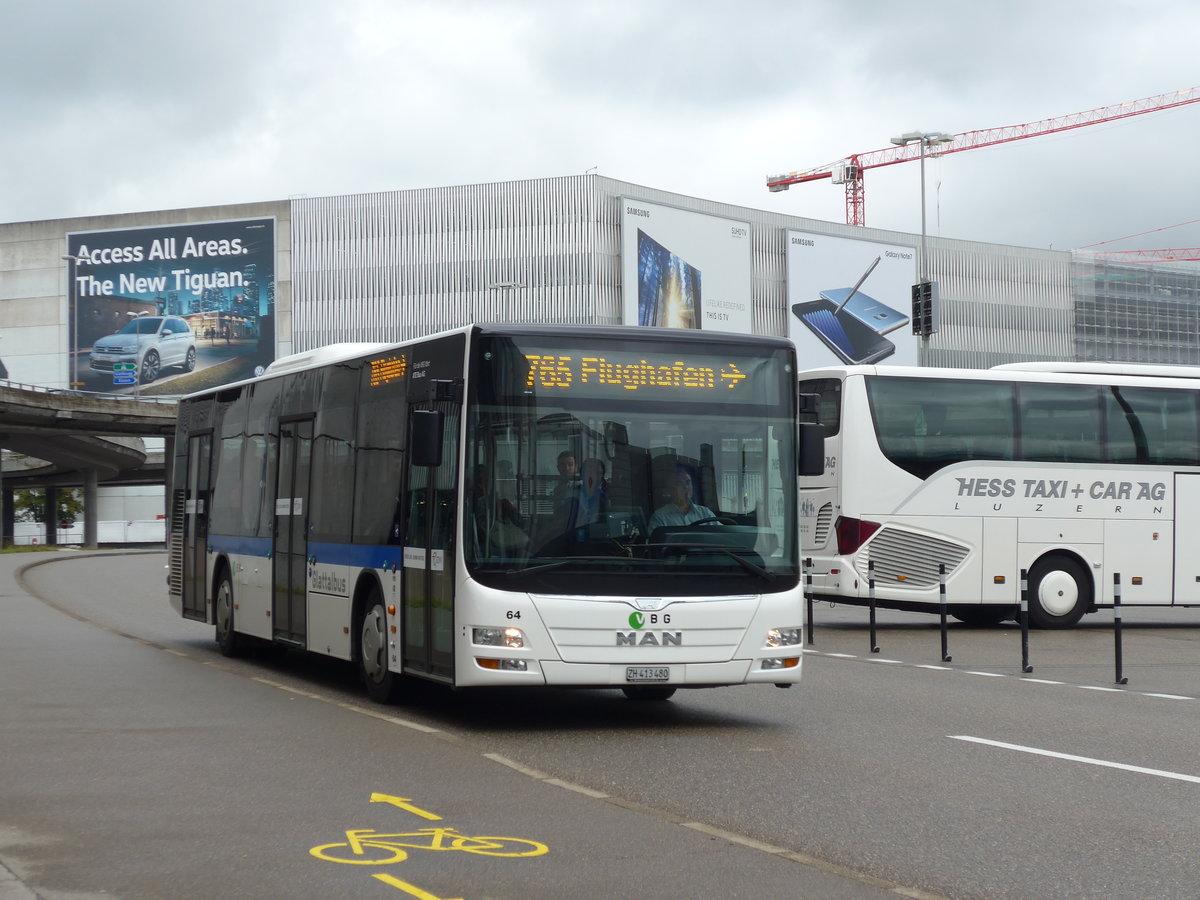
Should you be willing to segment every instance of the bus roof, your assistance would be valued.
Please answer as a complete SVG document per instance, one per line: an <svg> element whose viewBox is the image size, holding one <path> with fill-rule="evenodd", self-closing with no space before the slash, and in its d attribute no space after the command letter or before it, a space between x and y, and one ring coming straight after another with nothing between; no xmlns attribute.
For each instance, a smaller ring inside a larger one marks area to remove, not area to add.
<svg viewBox="0 0 1200 900"><path fill-rule="evenodd" d="M1015 381L1137 385L1200 390L1200 367L1092 362L1031 362L998 365L987 369L978 369L872 365L827 366L800 371L800 380L820 378L845 378L853 376L868 376L974 380L985 381L1008 380Z"/></svg>

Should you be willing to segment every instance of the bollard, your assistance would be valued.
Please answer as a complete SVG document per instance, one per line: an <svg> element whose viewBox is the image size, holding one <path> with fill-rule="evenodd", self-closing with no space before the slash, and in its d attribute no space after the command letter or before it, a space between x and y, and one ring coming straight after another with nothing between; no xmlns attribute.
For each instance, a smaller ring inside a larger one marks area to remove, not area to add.
<svg viewBox="0 0 1200 900"><path fill-rule="evenodd" d="M943 662L949 662L953 659L948 652L947 608L945 574L946 568L944 563L939 563L939 603L941 638L941 658Z"/></svg>
<svg viewBox="0 0 1200 900"><path fill-rule="evenodd" d="M1114 573L1113 579L1114 597L1113 609L1114 613L1114 646L1115 684L1126 685L1128 680L1123 674L1122 624L1121 619L1121 586L1119 573Z"/></svg>
<svg viewBox="0 0 1200 900"><path fill-rule="evenodd" d="M812 583L813 575L813 561L811 557L807 557L804 562L806 608L807 614L807 643L810 647L813 643L814 634L813 629L814 608Z"/></svg>
<svg viewBox="0 0 1200 900"><path fill-rule="evenodd" d="M877 642L876 627L876 607L875 586L874 569L875 565L873 560L868 560L869 605L870 637L870 652L874 653L878 653L880 649Z"/></svg>
<svg viewBox="0 0 1200 900"><path fill-rule="evenodd" d="M1029 637L1028 614L1028 574L1026 569L1022 569L1020 573L1020 609L1019 618L1021 634L1022 654L1022 673L1031 673L1033 670L1029 663Z"/></svg>

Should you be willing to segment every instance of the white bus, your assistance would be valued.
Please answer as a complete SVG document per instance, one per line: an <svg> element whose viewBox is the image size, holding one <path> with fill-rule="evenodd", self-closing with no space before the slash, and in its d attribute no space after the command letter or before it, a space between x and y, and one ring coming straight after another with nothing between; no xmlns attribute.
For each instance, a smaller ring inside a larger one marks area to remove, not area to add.
<svg viewBox="0 0 1200 900"><path fill-rule="evenodd" d="M818 409L801 417L820 422L825 432L824 474L801 479L802 555L813 558L813 595L868 604L872 570L877 606L937 612L943 565L947 611L968 623L994 623L1012 615L1020 601L1020 572L1028 571L1030 623L1040 628L1072 627L1084 613L1114 604L1114 575L1120 575L1122 604L1200 606L1200 392L1200 370L1133 365L1028 363L978 370L850 366L802 372L800 393L819 396Z"/></svg>
<svg viewBox="0 0 1200 900"><path fill-rule="evenodd" d="M633 699L667 699L677 688L759 683L787 686L800 680L802 608L798 538L796 366L793 346L783 339L648 328L476 325L393 346L346 345L275 362L262 377L182 399L175 447L170 542L170 601L182 616L213 624L221 651L234 655L256 642L268 642L352 661L376 701L397 700L410 676L456 687L546 685L621 689Z"/></svg>

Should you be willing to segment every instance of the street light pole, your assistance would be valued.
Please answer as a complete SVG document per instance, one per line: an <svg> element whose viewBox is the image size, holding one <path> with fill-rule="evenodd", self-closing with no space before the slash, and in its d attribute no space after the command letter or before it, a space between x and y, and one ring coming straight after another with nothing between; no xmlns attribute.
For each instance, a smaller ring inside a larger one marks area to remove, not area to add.
<svg viewBox="0 0 1200 900"><path fill-rule="evenodd" d="M920 280L923 282L928 280L926 210L925 160L928 147L932 144L944 144L954 140L956 136L942 132L932 132L912 131L890 139L891 143L898 146L905 146L914 142L919 142L920 146L919 164L920 168L921 214L921 239Z"/></svg>
<svg viewBox="0 0 1200 900"><path fill-rule="evenodd" d="M925 160L928 147L932 144L944 144L954 140L955 136L942 132L912 131L890 139L892 144L902 147L914 142L919 142L920 187L921 235L918 285L913 288L914 318L914 332L921 335L919 364L924 364L928 353L928 341L933 329L934 286L930 280L927 243ZM917 310L918 303L923 303L927 313L921 317L922 325L918 331Z"/></svg>

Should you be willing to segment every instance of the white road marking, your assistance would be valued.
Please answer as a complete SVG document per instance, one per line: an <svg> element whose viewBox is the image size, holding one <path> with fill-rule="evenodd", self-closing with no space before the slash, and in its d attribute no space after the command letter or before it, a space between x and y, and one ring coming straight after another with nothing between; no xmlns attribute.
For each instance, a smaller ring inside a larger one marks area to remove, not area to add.
<svg viewBox="0 0 1200 900"><path fill-rule="evenodd" d="M1189 775L1127 764L1097 759L976 737L964 735L948 735L952 739L970 742L1042 756L1144 774L1165 778L1200 784L1200 776Z"/></svg>

